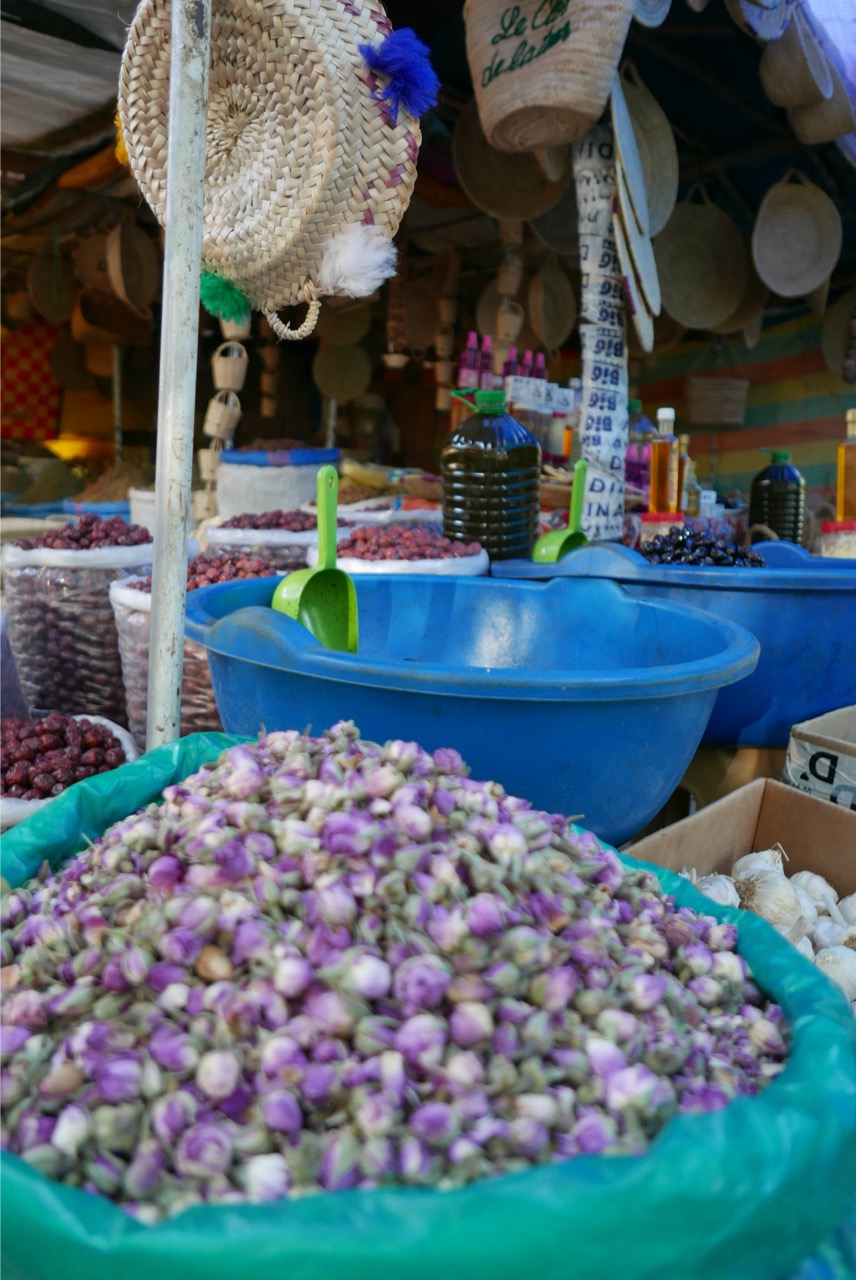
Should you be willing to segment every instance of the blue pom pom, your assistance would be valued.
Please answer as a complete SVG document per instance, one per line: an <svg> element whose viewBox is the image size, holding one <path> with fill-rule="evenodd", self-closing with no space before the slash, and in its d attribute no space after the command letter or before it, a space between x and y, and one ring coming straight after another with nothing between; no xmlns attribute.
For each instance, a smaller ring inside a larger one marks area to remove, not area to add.
<svg viewBox="0 0 856 1280"><path fill-rule="evenodd" d="M374 95L377 100L390 102L392 123L396 123L399 106L403 105L412 116L419 117L436 103L439 87L439 80L431 65L428 49L411 28L402 28L393 32L377 47L365 44L359 46L359 51L370 69L387 77L390 83Z"/></svg>

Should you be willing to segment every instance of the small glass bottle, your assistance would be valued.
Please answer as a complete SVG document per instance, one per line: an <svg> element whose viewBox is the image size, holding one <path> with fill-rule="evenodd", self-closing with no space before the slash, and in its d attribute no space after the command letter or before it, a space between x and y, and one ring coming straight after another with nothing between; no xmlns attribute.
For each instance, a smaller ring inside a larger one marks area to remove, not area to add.
<svg viewBox="0 0 856 1280"><path fill-rule="evenodd" d="M695 465L690 458L687 467L687 475L685 481L686 503L683 511L686 516L692 517L700 515L700 505L701 487L696 474Z"/></svg>
<svg viewBox="0 0 856 1280"><path fill-rule="evenodd" d="M836 519L838 522L856 520L856 409L849 409L846 413L846 438L839 443L837 453Z"/></svg>
<svg viewBox="0 0 856 1280"><path fill-rule="evenodd" d="M679 445L677 437L674 433L675 413L674 408L660 408L657 414L657 434L652 441L651 452L651 479L648 511L658 513L677 513L679 500L678 480Z"/></svg>
<svg viewBox="0 0 856 1280"><path fill-rule="evenodd" d="M679 510L685 512L687 497L686 485L690 462L689 451L690 435L683 434L678 437L679 444L678 475Z"/></svg>

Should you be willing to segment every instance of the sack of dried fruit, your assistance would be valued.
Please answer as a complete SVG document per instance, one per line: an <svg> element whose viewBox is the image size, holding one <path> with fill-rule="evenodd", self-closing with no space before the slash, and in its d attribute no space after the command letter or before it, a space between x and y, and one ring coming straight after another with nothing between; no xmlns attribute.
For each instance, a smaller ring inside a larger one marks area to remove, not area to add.
<svg viewBox="0 0 856 1280"><path fill-rule="evenodd" d="M284 511L278 509L263 513L243 513L216 525L209 526L206 534L208 547L214 552L263 556L271 562L278 572L286 573L306 566L308 550L317 544L317 515L302 510ZM343 520L339 519L338 541L346 539L350 530Z"/></svg>
<svg viewBox="0 0 856 1280"><path fill-rule="evenodd" d="M466 543L446 538L441 532L426 525L400 525L386 527L364 526L353 528L345 539L340 540L337 549L337 567L350 574L368 573L431 574L466 576L485 576L489 569L489 556L479 542ZM309 549L307 559L310 566L317 564L317 547Z"/></svg>
<svg viewBox="0 0 856 1280"><path fill-rule="evenodd" d="M86 514L78 521L2 547L2 566L9 621L9 637L23 691L29 707L40 710L57 710L72 714L100 715L123 726L127 724L118 639L109 597L110 584L117 579L150 567L153 549L149 532L118 517L106 520Z"/></svg>
<svg viewBox="0 0 856 1280"><path fill-rule="evenodd" d="M147 729L147 708L152 597L152 579L134 576L115 581L110 586L110 597L118 638L124 682L128 725L141 750L145 750ZM181 706L181 734L220 730L221 724L211 681L207 652L203 646L185 638L183 664ZM187 590L242 578L274 575L277 571L270 559L238 551L231 553L196 555L187 564Z"/></svg>
<svg viewBox="0 0 856 1280"><path fill-rule="evenodd" d="M591 835L469 776L457 752L361 741L353 724L337 724L318 739L281 731L246 744L222 735L196 735L72 789L3 840L2 871L12 888L3 906L3 1080L4 1272L14 1280L138 1279L299 1280L346 1273L358 1280L448 1280L448 1276L565 1277L635 1280L780 1280L839 1222L856 1186L856 1031L844 998L761 919L705 901L686 880L619 856Z"/></svg>

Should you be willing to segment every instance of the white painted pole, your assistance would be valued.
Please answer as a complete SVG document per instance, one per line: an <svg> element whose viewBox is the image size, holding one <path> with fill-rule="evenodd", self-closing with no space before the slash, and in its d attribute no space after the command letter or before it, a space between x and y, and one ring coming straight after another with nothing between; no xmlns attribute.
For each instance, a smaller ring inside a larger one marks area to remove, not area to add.
<svg viewBox="0 0 856 1280"><path fill-rule="evenodd" d="M157 435L153 578L147 722L147 748L171 741L179 736L185 609L186 562L190 515L202 230L203 190L208 94L211 0L172 0L165 256Z"/></svg>

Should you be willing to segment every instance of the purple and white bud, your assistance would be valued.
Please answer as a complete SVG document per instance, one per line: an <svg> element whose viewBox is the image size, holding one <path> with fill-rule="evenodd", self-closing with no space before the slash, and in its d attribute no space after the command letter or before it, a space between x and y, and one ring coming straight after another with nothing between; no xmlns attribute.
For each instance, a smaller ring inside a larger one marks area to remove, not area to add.
<svg viewBox="0 0 856 1280"><path fill-rule="evenodd" d="M442 1002L452 977L449 965L437 956L423 955L405 960L396 970L393 980L393 994L403 1007L406 1014L414 1013L418 1010L434 1009Z"/></svg>
<svg viewBox="0 0 856 1280"><path fill-rule="evenodd" d="M495 826L488 840L488 848L498 863L507 863L516 858L522 858L526 856L528 849L526 838L518 827L510 823L503 823Z"/></svg>
<svg viewBox="0 0 856 1280"><path fill-rule="evenodd" d="M79 1149L92 1133L92 1119L88 1111L82 1106L72 1103L64 1107L56 1119L56 1123L50 1138L51 1144L63 1154L73 1159L77 1157Z"/></svg>
<svg viewBox="0 0 856 1280"><path fill-rule="evenodd" d="M293 1093L286 1090L278 1090L265 1096L262 1105L262 1112L265 1122L270 1129L293 1136L300 1132L303 1122L302 1111L298 1100Z"/></svg>
<svg viewBox="0 0 856 1280"><path fill-rule="evenodd" d="M154 1031L148 1041L148 1051L156 1063L166 1071L181 1074L195 1070L199 1061L199 1054L187 1034L175 1027L163 1025Z"/></svg>
<svg viewBox="0 0 856 1280"><path fill-rule="evenodd" d="M325 1147L319 1172L319 1181L321 1186L330 1191L343 1190L357 1186L360 1180L360 1146L354 1135L349 1130L339 1130L328 1135L325 1140Z"/></svg>
<svg viewBox="0 0 856 1280"><path fill-rule="evenodd" d="M549 1012L555 1012L567 1008L579 985L579 980L575 970L568 966L560 966L551 969L533 979L529 988L530 997L536 1005Z"/></svg>
<svg viewBox="0 0 856 1280"><path fill-rule="evenodd" d="M721 1003L722 997L722 987L716 979L706 975L689 978L686 984L687 989L691 991L701 1005L706 1008L715 1006Z"/></svg>
<svg viewBox="0 0 856 1280"><path fill-rule="evenodd" d="M356 901L351 891L343 880L325 876L317 881L314 895L315 903L321 919L326 923L333 926L350 925L354 919L357 911Z"/></svg>
<svg viewBox="0 0 856 1280"><path fill-rule="evenodd" d="M783 1037L777 1026L768 1018L759 1018L750 1025L748 1031L749 1042L755 1051L777 1058L786 1056L787 1047Z"/></svg>
<svg viewBox="0 0 856 1280"><path fill-rule="evenodd" d="M436 1067L442 1059L448 1038L446 1024L439 1018L430 1014L420 1014L406 1020L395 1033L394 1046L403 1056L406 1061L414 1065L426 1068Z"/></svg>
<svg viewBox="0 0 856 1280"><path fill-rule="evenodd" d="M456 1005L450 1016L449 1025L451 1037L456 1044L463 1048L469 1048L489 1040L494 1032L494 1021L492 1013L486 1005L473 1002L464 1002Z"/></svg>
<svg viewBox="0 0 856 1280"><path fill-rule="evenodd" d="M15 990L4 999L0 1012L4 1024L25 1028L31 1031L40 1030L47 1025L48 1013L42 996L33 989Z"/></svg>
<svg viewBox="0 0 856 1280"><path fill-rule="evenodd" d="M484 1068L478 1056L472 1052L465 1051L452 1053L448 1058L444 1067L444 1077L447 1085L452 1093L461 1093L469 1091L479 1086L483 1083L485 1075Z"/></svg>
<svg viewBox="0 0 856 1280"><path fill-rule="evenodd" d="M226 760L228 767L221 774L221 782L227 792L237 799L244 800L259 791L265 783L265 775L254 756L244 746L235 746L227 751Z"/></svg>
<svg viewBox="0 0 856 1280"><path fill-rule="evenodd" d="M140 1096L142 1080L142 1062L140 1053L130 1051L123 1051L99 1062L94 1071L94 1081L101 1097L105 1102L114 1104L132 1101Z"/></svg>
<svg viewBox="0 0 856 1280"><path fill-rule="evenodd" d="M584 1047L592 1067L593 1073L603 1079L607 1079L614 1074L625 1069L628 1065L625 1056L611 1040L592 1036L587 1039Z"/></svg>
<svg viewBox="0 0 856 1280"><path fill-rule="evenodd" d="M549 1133L546 1125L538 1120L526 1117L518 1117L511 1121L508 1127L508 1136L513 1149L520 1155L532 1160L536 1160L545 1155L549 1149Z"/></svg>
<svg viewBox="0 0 856 1280"><path fill-rule="evenodd" d="M506 914L502 900L496 895L485 893L480 893L471 899L468 905L468 924L471 933L477 937L488 937L501 931L504 926Z"/></svg>
<svg viewBox="0 0 856 1280"><path fill-rule="evenodd" d="M156 1099L152 1104L150 1114L152 1128L159 1141L168 1146L172 1146L186 1129L196 1121L198 1106L196 1099L187 1091L180 1090Z"/></svg>
<svg viewBox="0 0 856 1280"><path fill-rule="evenodd" d="M713 958L709 950L703 943L693 942L682 948L678 952L676 958L678 965L685 969L693 976L700 976L710 973L713 962Z"/></svg>
<svg viewBox="0 0 856 1280"><path fill-rule="evenodd" d="M442 1102L429 1102L415 1109L409 1119L409 1126L416 1138L429 1147L446 1147L460 1133L460 1123L458 1115L454 1107Z"/></svg>
<svg viewBox="0 0 856 1280"><path fill-rule="evenodd" d="M595 1108L581 1108L578 1119L569 1132L580 1153L598 1154L607 1150L616 1143L618 1132L614 1118Z"/></svg>
<svg viewBox="0 0 856 1280"><path fill-rule="evenodd" d="M206 1178L228 1171L232 1160L232 1145L225 1125L214 1122L203 1122L194 1125L183 1133L176 1148L174 1159L175 1170L181 1175L188 1177Z"/></svg>
<svg viewBox="0 0 856 1280"><path fill-rule="evenodd" d="M667 981L664 976L657 974L637 974L631 980L628 987L628 997L633 1008L639 1012L643 1012L653 1008L662 1002L667 988Z"/></svg>
<svg viewBox="0 0 856 1280"><path fill-rule="evenodd" d="M344 988L368 1000L378 999L388 994L392 983L392 973L389 965L382 958L353 948L342 956L343 973L341 983Z"/></svg>
<svg viewBox="0 0 856 1280"><path fill-rule="evenodd" d="M321 1033L338 1037L349 1035L354 1028L354 1017L345 998L337 991L311 991L306 997L304 1004L305 1015L313 1022Z"/></svg>
<svg viewBox="0 0 856 1280"><path fill-rule="evenodd" d="M175 857L171 855L164 855L152 860L146 872L149 883L156 888L162 888L171 889L182 880L184 873L184 868L181 862Z"/></svg>
<svg viewBox="0 0 856 1280"><path fill-rule="evenodd" d="M254 1155L243 1164L240 1175L241 1183L250 1202L257 1203L280 1199L287 1194L290 1184L289 1171L284 1157L277 1153Z"/></svg>
<svg viewBox="0 0 856 1280"><path fill-rule="evenodd" d="M123 1189L125 1194L135 1199L151 1196L156 1189L161 1177L166 1170L168 1162L166 1154L156 1139L149 1138L142 1141L135 1152L132 1160L125 1174Z"/></svg>
<svg viewBox="0 0 856 1280"><path fill-rule="evenodd" d="M197 1086L206 1097L214 1099L224 1099L234 1091L240 1077L241 1067L237 1057L228 1050L212 1050L202 1055L199 1060L195 1075L195 1082Z"/></svg>
<svg viewBox="0 0 856 1280"><path fill-rule="evenodd" d="M435 944L443 951L447 953L455 952L469 935L467 922L462 910L458 908L451 910L439 906L434 908L433 914L426 924L426 932Z"/></svg>
<svg viewBox="0 0 856 1280"><path fill-rule="evenodd" d="M273 981L275 989L282 995L288 998L293 998L302 994L312 982L314 974L311 965L302 957L298 955L292 956L288 955L279 960L274 971Z"/></svg>

